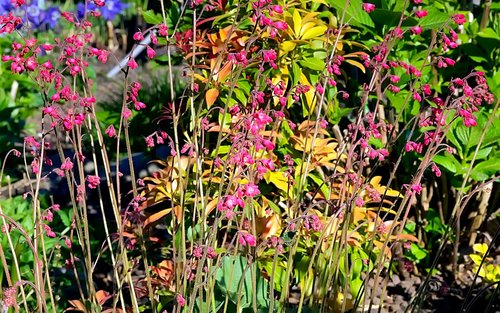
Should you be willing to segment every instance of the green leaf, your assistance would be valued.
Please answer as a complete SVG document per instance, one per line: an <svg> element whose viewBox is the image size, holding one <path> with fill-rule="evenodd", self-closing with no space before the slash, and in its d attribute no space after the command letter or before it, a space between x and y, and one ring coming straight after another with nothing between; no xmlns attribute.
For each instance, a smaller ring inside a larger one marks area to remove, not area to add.
<svg viewBox="0 0 500 313"><path fill-rule="evenodd" d="M437 155L433 157L433 161L437 164L444 167L445 168L450 172L452 173L456 173L458 168L460 167L460 164L458 160L456 160L454 156L448 153L445 153L445 155Z"/></svg>
<svg viewBox="0 0 500 313"><path fill-rule="evenodd" d="M493 148L494 147L489 147L481 149L480 149L477 154L475 159L478 160L484 159L488 157L490 154ZM473 158L475 151L472 151L466 159L467 161L471 161Z"/></svg>
<svg viewBox="0 0 500 313"><path fill-rule="evenodd" d="M302 73L302 69L298 66L296 62L295 61L292 65L292 76L293 74L292 81L292 86L296 86L300 78Z"/></svg>
<svg viewBox="0 0 500 313"><path fill-rule="evenodd" d="M220 267L216 273L216 279L218 287L222 290L222 292L227 294L233 303L239 303L243 308L250 307L252 303L253 295L251 272L255 267L255 266L250 267L247 263L247 259L241 256L227 255L223 257L221 269Z"/></svg>
<svg viewBox="0 0 500 313"><path fill-rule="evenodd" d="M439 10L435 8L431 7L428 11L428 15L420 19L419 25L423 28L429 29L433 29L441 27L444 24L449 20L449 14L444 13Z"/></svg>
<svg viewBox="0 0 500 313"><path fill-rule="evenodd" d="M420 260L425 259L428 254L427 250L424 249L414 243L412 243L410 248L410 252L411 254L417 261Z"/></svg>
<svg viewBox="0 0 500 313"><path fill-rule="evenodd" d="M372 19L376 24L384 26L393 27L397 26L401 17L402 12L396 12L391 10L379 9L375 9L370 15Z"/></svg>
<svg viewBox="0 0 500 313"><path fill-rule="evenodd" d="M146 23L155 25L163 23L163 19L161 15L161 14L153 12L155 11L153 10L148 10L143 12L143 16L144 20Z"/></svg>
<svg viewBox="0 0 500 313"><path fill-rule="evenodd" d="M477 181L484 181L489 179L493 176L500 171L500 158L495 157L491 159L486 161L481 162L475 166L472 170L470 175L472 179L476 180Z"/></svg>
<svg viewBox="0 0 500 313"><path fill-rule="evenodd" d="M369 14L365 12L362 8L363 1L359 0L354 0L348 1L347 8L346 5L347 0L328 0L328 2L332 7L336 9L338 14L339 14L345 11L345 21L349 21L349 24L356 26L362 26L375 27L375 25Z"/></svg>
<svg viewBox="0 0 500 313"><path fill-rule="evenodd" d="M325 62L323 60L317 59L304 59L300 61L299 60L299 64L304 67L317 71L319 71L323 70L325 66Z"/></svg>

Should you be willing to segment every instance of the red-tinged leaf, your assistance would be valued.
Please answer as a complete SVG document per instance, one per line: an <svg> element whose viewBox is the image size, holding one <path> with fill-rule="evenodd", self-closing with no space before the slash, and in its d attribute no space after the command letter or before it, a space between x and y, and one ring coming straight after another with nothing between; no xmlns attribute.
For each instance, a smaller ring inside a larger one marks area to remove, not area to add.
<svg viewBox="0 0 500 313"><path fill-rule="evenodd" d="M68 302L70 303L72 307L66 309L65 312L70 311L75 311L84 312L86 313L87 311L85 305L79 300L69 300Z"/></svg>

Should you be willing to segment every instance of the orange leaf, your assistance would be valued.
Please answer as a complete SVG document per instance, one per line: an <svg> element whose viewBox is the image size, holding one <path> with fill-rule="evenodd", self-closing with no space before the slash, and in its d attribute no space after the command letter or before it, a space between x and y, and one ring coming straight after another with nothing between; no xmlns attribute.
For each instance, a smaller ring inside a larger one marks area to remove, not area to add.
<svg viewBox="0 0 500 313"><path fill-rule="evenodd" d="M217 98L219 94L219 92L216 88L212 88L208 90L207 91L205 97L207 104L208 107L210 107L213 105Z"/></svg>
<svg viewBox="0 0 500 313"><path fill-rule="evenodd" d="M158 221L160 219L170 213L172 209L171 208L167 208L149 216L144 222L144 227L145 227L151 223Z"/></svg>
<svg viewBox="0 0 500 313"><path fill-rule="evenodd" d="M79 300L69 300L68 302L73 306L71 307L66 309L65 312L68 311L74 311L87 312L85 305Z"/></svg>

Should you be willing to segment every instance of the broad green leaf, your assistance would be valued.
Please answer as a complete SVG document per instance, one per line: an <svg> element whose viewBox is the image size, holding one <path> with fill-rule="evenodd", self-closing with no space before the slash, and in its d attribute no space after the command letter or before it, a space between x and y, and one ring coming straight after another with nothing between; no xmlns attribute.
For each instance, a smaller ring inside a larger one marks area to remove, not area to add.
<svg viewBox="0 0 500 313"><path fill-rule="evenodd" d="M363 26L374 27L375 25L369 14L366 13L362 8L363 1L359 0L349 0L351 1L343 0L328 0L328 2L331 6L337 10L337 14L339 15L345 11L345 18L344 22L349 21L349 24L356 26ZM346 7L346 2L348 4Z"/></svg>
<svg viewBox="0 0 500 313"><path fill-rule="evenodd" d="M148 23L148 24L152 24L155 25L163 23L163 19L161 15L161 14L154 12L154 10L146 10L148 11L144 11L143 14L144 21Z"/></svg>
<svg viewBox="0 0 500 313"><path fill-rule="evenodd" d="M223 293L227 293L233 303L240 303L243 308L250 307L253 299L253 293L251 271L256 269L255 266L250 267L247 263L247 259L241 256L227 255L223 257L221 269L220 267L216 273L216 279L218 287L222 290Z"/></svg>
<svg viewBox="0 0 500 313"><path fill-rule="evenodd" d="M450 18L449 14L444 13L436 8L430 7L428 11L428 15L420 19L419 25L423 28L428 29L433 29L438 28L445 24L449 19Z"/></svg>
<svg viewBox="0 0 500 313"><path fill-rule="evenodd" d="M475 166L472 170L470 175L474 180L479 181L483 181L487 180L500 171L500 159L495 157L489 160L481 162Z"/></svg>
<svg viewBox="0 0 500 313"><path fill-rule="evenodd" d="M427 250L426 250L422 248L416 244L412 243L410 249L410 253L414 256L416 260L421 260L425 258L428 254Z"/></svg>
<svg viewBox="0 0 500 313"><path fill-rule="evenodd" d="M304 59L300 61L299 62L302 67L305 67L314 70L319 71L323 70L325 66L325 62L323 60L310 58L311 59Z"/></svg>
<svg viewBox="0 0 500 313"><path fill-rule="evenodd" d="M433 161L437 164L442 166L452 173L456 173L458 168L460 167L460 163L456 160L454 156L448 153L445 153L445 155L437 155L433 157Z"/></svg>
<svg viewBox="0 0 500 313"><path fill-rule="evenodd" d="M296 86L296 85L300 78L302 73L302 69L298 66L296 62L292 63L292 86Z"/></svg>
<svg viewBox="0 0 500 313"><path fill-rule="evenodd" d="M490 154L493 148L494 147L488 147L486 148L480 149L477 154L475 160L479 160L487 158ZM472 151L466 159L467 161L471 161L473 159L475 151Z"/></svg>

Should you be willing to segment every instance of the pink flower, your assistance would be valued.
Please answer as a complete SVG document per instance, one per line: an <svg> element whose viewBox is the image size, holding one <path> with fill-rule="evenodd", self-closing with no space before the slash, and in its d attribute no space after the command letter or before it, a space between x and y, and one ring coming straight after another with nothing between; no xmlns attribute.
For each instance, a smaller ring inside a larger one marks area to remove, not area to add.
<svg viewBox="0 0 500 313"><path fill-rule="evenodd" d="M181 307L184 307L186 305L186 301L182 295L181 294L177 294L176 296L176 300L177 304Z"/></svg>
<svg viewBox="0 0 500 313"><path fill-rule="evenodd" d="M111 138L116 137L117 135L116 131L113 125L110 125L106 128L105 133Z"/></svg>
<svg viewBox="0 0 500 313"><path fill-rule="evenodd" d="M243 246L248 246L252 247L256 246L256 238L252 235L246 232L240 232L238 242Z"/></svg>
<svg viewBox="0 0 500 313"><path fill-rule="evenodd" d="M415 26L411 28L411 32L416 35L420 35L422 32L423 31L421 27L419 26Z"/></svg>
<svg viewBox="0 0 500 313"><path fill-rule="evenodd" d="M280 21L276 21L278 22L274 22L273 26L277 29L282 30L286 30L288 28L288 24L286 22Z"/></svg>
<svg viewBox="0 0 500 313"><path fill-rule="evenodd" d="M69 158L66 158L62 164L61 167L62 170L67 171L72 169L73 168L73 164Z"/></svg>
<svg viewBox="0 0 500 313"><path fill-rule="evenodd" d="M148 58L150 59L154 58L154 57L156 54L155 50L148 46L147 49L146 53L147 53Z"/></svg>
<svg viewBox="0 0 500 313"><path fill-rule="evenodd" d="M276 13L281 14L283 13L283 9L282 6L278 5L274 5L272 8L272 10Z"/></svg>
<svg viewBox="0 0 500 313"><path fill-rule="evenodd" d="M246 197L247 196L252 197L259 195L260 193L258 186L252 183L248 183L244 188Z"/></svg>
<svg viewBox="0 0 500 313"><path fill-rule="evenodd" d="M395 75L393 75L390 77L390 81L393 83L398 83L400 80L399 76Z"/></svg>
<svg viewBox="0 0 500 313"><path fill-rule="evenodd" d="M418 18L422 18L428 15L428 11L426 10L419 10L415 12L416 17Z"/></svg>
<svg viewBox="0 0 500 313"><path fill-rule="evenodd" d="M422 184L415 184L411 186L411 190L415 192L417 193L415 194L420 194L423 189L421 185Z"/></svg>
<svg viewBox="0 0 500 313"><path fill-rule="evenodd" d="M127 65L132 69L136 69L138 66L137 62L132 58L128 61Z"/></svg>
<svg viewBox="0 0 500 313"><path fill-rule="evenodd" d="M441 171L437 165L433 163L431 168L432 172L437 176L435 177L440 177L441 175Z"/></svg>
<svg viewBox="0 0 500 313"><path fill-rule="evenodd" d="M100 184L100 180L99 176L92 175L88 175L90 176L87 176L87 186L91 189L95 189Z"/></svg>
<svg viewBox="0 0 500 313"><path fill-rule="evenodd" d="M453 17L454 22L459 25L461 25L465 23L466 22L465 15L463 14L455 14Z"/></svg>
<svg viewBox="0 0 500 313"><path fill-rule="evenodd" d="M422 100L422 99L419 93L415 92L414 91L413 98L413 99L419 102L423 101Z"/></svg>
<svg viewBox="0 0 500 313"><path fill-rule="evenodd" d="M132 115L132 111L127 108L125 108L122 113L122 115L124 118L124 119L128 120Z"/></svg>
<svg viewBox="0 0 500 313"><path fill-rule="evenodd" d="M136 32L135 34L134 32L133 39L136 41L140 41L144 39L144 37L142 33L143 32Z"/></svg>
<svg viewBox="0 0 500 313"><path fill-rule="evenodd" d="M375 10L375 5L371 3L363 3L362 6L364 11L368 13L370 13Z"/></svg>

